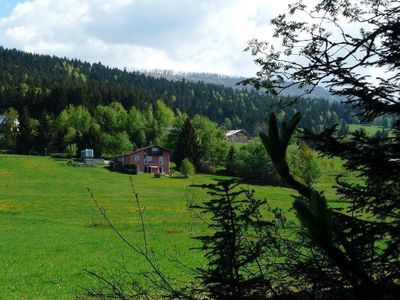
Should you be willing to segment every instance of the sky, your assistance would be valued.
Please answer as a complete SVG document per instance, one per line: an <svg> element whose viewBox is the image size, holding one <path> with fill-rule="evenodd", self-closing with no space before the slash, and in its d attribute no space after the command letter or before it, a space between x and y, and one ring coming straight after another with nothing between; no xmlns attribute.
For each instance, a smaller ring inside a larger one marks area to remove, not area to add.
<svg viewBox="0 0 400 300"><path fill-rule="evenodd" d="M287 10L288 0L273 1L263 0L61 0L1 0L0 11L0 45L9 48L15 48L29 52L75 58L91 62L100 62L111 67L126 68L130 70L144 70L163 69L187 72L204 72L238 76L253 76L258 68L253 62L251 54L242 52L250 39L255 38L266 40L272 39L273 29L270 24L271 18Z"/></svg>

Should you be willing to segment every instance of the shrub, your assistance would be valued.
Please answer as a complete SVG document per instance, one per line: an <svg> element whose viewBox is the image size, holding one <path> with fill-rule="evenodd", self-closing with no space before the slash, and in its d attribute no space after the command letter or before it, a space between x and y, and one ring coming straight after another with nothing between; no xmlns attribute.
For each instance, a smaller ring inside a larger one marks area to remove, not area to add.
<svg viewBox="0 0 400 300"><path fill-rule="evenodd" d="M288 152L287 158L290 169L294 175L300 179L304 183L309 186L315 183L321 177L322 173L321 159L319 158L317 153L309 148L304 142L301 142L298 147L291 147Z"/></svg>
<svg viewBox="0 0 400 300"><path fill-rule="evenodd" d="M137 170L137 166L134 164L125 164L124 166L124 170L126 170L129 174L133 174L136 175L138 171Z"/></svg>
<svg viewBox="0 0 400 300"><path fill-rule="evenodd" d="M243 178L249 178L253 179L258 180L272 184L276 184L281 182L281 181L272 164L271 160L268 156L265 149L262 144L259 138L253 140L249 143L241 147L236 153L233 157L233 163L232 167L231 172Z"/></svg>
<svg viewBox="0 0 400 300"><path fill-rule="evenodd" d="M14 152L12 150L4 149L0 149L0 154L11 154Z"/></svg>
<svg viewBox="0 0 400 300"><path fill-rule="evenodd" d="M64 153L54 153L50 154L51 159L52 158L56 158L61 159L67 158L67 155Z"/></svg>
<svg viewBox="0 0 400 300"><path fill-rule="evenodd" d="M193 165L190 161L189 159L185 158L182 162L181 166L180 171L182 174L183 175L187 178L195 173L195 169Z"/></svg>
<svg viewBox="0 0 400 300"><path fill-rule="evenodd" d="M68 157L75 157L77 153L78 149L76 144L74 143L75 144L71 144L67 145L66 149L65 150L65 156Z"/></svg>
<svg viewBox="0 0 400 300"><path fill-rule="evenodd" d="M217 173L217 169L215 165L208 165L206 168L206 173L211 174L215 174Z"/></svg>
<svg viewBox="0 0 400 300"><path fill-rule="evenodd" d="M162 176L162 174L160 173L155 173L154 176L154 178L161 178Z"/></svg>

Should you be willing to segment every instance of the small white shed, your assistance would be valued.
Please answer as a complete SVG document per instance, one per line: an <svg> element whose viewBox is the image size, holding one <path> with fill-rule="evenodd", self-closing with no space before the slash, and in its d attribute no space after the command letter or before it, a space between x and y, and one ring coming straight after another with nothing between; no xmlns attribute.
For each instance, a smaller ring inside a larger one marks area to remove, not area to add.
<svg viewBox="0 0 400 300"><path fill-rule="evenodd" d="M94 157L94 153L93 149L85 149L81 151L81 159L89 158L93 158Z"/></svg>

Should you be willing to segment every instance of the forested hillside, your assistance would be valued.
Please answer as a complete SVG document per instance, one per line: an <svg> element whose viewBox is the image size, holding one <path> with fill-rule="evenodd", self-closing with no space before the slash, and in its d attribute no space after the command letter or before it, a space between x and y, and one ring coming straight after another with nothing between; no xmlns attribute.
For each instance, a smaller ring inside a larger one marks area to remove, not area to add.
<svg viewBox="0 0 400 300"><path fill-rule="evenodd" d="M100 63L91 64L77 60L30 54L15 50L0 48L0 114L6 114L9 120L8 133L3 131L2 147L22 153L42 152L46 149L53 151L66 151L74 145L78 147L93 147L101 153L110 155L122 150L155 142L169 143L171 139L168 135L171 129L181 125L185 116L203 115L226 129L237 128L244 128L251 134L257 134L260 129L264 128L266 117L272 110L276 110L280 99L254 90L235 88L186 80L172 81L162 78L156 78L137 72L129 72L104 66ZM285 106L279 110L279 118L289 118L299 111L303 114L301 126L317 132L324 128L339 123L342 129L346 129L346 124L359 122L350 106L336 101L328 101L321 99L303 99L289 106ZM19 132L12 132L11 120L19 119ZM381 125L390 126L391 120L376 120ZM294 102L289 97L282 100Z"/></svg>
<svg viewBox="0 0 400 300"><path fill-rule="evenodd" d="M0 49L0 112L12 106L19 112L25 105L33 118L40 118L45 113L56 116L68 105L82 105L90 109L101 104L108 104L118 100L126 109L133 106L142 111L149 105L154 105L158 99L162 99L166 104L174 109L178 109L190 115L199 114L206 116L219 124L224 124L234 128L242 127L253 133L257 126L265 121L266 114L277 101L277 99L258 92L235 89L200 82L184 81L170 81L163 78L153 78L137 72L128 72L117 69L112 69L99 63L91 64L77 60L69 60L50 56L34 55L15 50ZM304 115L302 126L315 128L319 125L330 125L338 122L342 119L349 123L358 122L351 115L350 108L340 103L333 103L312 99L308 99L284 110L290 115L297 110L303 111Z"/></svg>

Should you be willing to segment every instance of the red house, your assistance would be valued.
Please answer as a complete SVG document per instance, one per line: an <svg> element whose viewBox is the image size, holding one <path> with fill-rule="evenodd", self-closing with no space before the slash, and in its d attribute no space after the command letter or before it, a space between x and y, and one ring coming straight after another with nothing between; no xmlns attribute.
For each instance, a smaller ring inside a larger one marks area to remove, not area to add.
<svg viewBox="0 0 400 300"><path fill-rule="evenodd" d="M170 152L168 149L155 145L151 146L138 149L126 154L116 157L115 162L121 163L122 167L126 165L135 165L137 169L137 172L154 173L168 174L170 171Z"/></svg>

